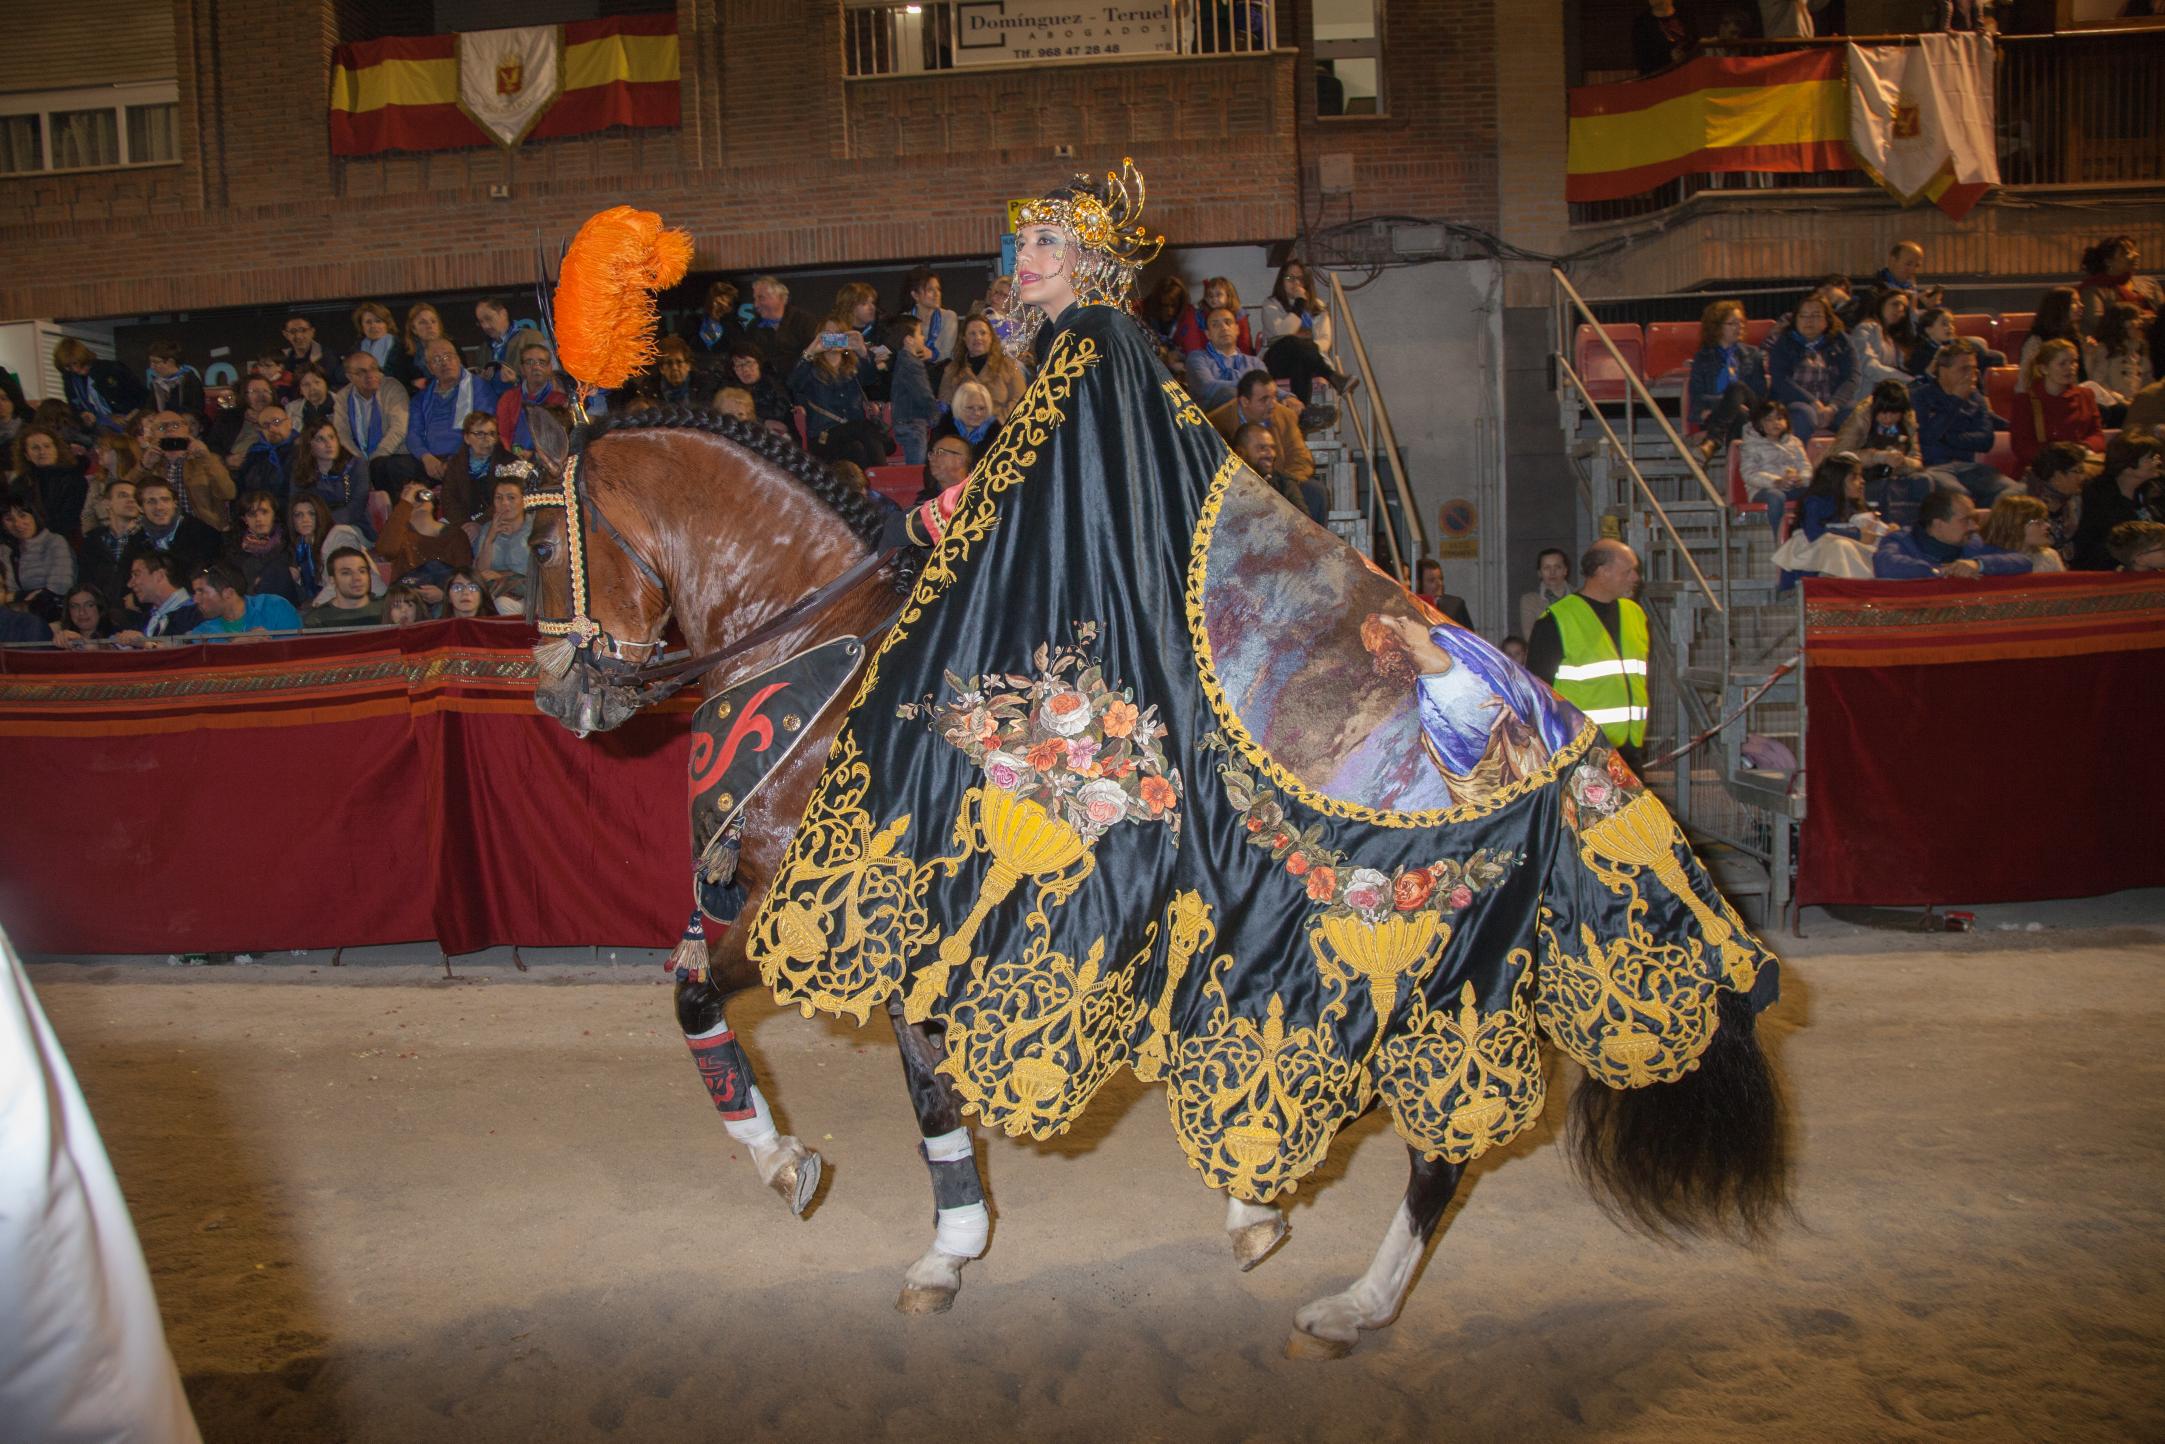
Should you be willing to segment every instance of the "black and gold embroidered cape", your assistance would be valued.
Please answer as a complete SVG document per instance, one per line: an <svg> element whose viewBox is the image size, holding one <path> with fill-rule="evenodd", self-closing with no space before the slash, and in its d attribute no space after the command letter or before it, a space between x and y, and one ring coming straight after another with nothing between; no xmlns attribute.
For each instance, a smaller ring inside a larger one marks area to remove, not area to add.
<svg viewBox="0 0 2165 1444"><path fill-rule="evenodd" d="M1052 324L1043 366L974 476L863 683L747 943L779 1001L865 1020L891 997L946 1026L945 1073L974 1113L1014 1135L1061 1132L1119 1066L1165 1084L1176 1138L1209 1183L1255 1201L1293 1187L1320 1162L1338 1128L1380 1099L1409 1144L1460 1161L1515 1136L1544 1105L1538 1032L1619 1088L1672 1080L1694 1067L1717 1025L1718 990L1770 990L1773 963L1711 884L1667 813L1569 708L1535 772L1472 769L1438 807L1401 810L1350 798L1289 766L1227 695L1205 624L1208 543L1236 483L1257 484L1168 375L1131 319L1114 307L1077 305ZM1409 767L1436 768L1414 740Z"/></svg>

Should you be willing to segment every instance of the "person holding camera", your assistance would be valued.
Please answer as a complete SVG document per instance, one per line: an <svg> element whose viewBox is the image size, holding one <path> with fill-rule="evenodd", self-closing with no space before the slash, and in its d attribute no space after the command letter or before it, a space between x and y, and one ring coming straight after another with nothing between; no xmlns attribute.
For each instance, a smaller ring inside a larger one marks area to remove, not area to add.
<svg viewBox="0 0 2165 1444"><path fill-rule="evenodd" d="M390 512L377 545L377 554L390 565L394 579L412 586L431 608L440 606L445 596L444 585L455 568L472 566L473 556L464 528L445 521L437 511L437 491L422 481L410 481L402 486L399 501Z"/></svg>
<svg viewBox="0 0 2165 1444"><path fill-rule="evenodd" d="M156 452L146 452L138 481L154 475L169 484L182 515L194 517L218 533L231 529L231 509L239 488L223 460L196 433L193 417L170 411L155 414L146 425L146 439Z"/></svg>
<svg viewBox="0 0 2165 1444"><path fill-rule="evenodd" d="M1269 338L1263 353L1263 363L1273 376L1291 383L1293 395L1310 411L1304 418L1304 429L1313 430L1336 419L1317 406L1312 388L1318 379L1326 381L1341 395L1352 389L1353 381L1337 372L1331 361L1333 339L1330 315L1320 296L1312 290L1306 265L1295 256L1284 263L1262 312L1263 328Z"/></svg>
<svg viewBox="0 0 2165 1444"><path fill-rule="evenodd" d="M867 469L884 463L890 449L886 435L866 414L867 399L859 377L860 366L869 369L874 362L869 349L847 315L830 316L799 358L790 380L790 389L804 410L809 452L825 461L849 461Z"/></svg>

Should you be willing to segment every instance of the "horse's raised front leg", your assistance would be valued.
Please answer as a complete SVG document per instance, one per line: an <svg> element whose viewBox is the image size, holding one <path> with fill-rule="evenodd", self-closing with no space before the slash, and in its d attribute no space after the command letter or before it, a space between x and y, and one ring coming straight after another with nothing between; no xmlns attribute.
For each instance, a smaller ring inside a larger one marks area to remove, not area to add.
<svg viewBox="0 0 2165 1444"><path fill-rule="evenodd" d="M793 1214L801 1216L817 1190L822 1172L821 1155L804 1147L795 1137L778 1134L769 1106L756 1083L752 1068L724 1015L724 994L709 977L695 977L680 969L675 992L676 1014L699 1074L732 1139L747 1148L762 1181L782 1198Z"/></svg>
<svg viewBox="0 0 2165 1444"><path fill-rule="evenodd" d="M1328 1359L1343 1357L1357 1344L1359 1331L1385 1327L1397 1317L1421 1257L1460 1181L1464 1165L1426 1159L1411 1149L1411 1176L1404 1198L1367 1272L1348 1290L1312 1302L1298 1311L1285 1351L1289 1358Z"/></svg>
<svg viewBox="0 0 2165 1444"><path fill-rule="evenodd" d="M896 1307L905 1314L929 1314L947 1311L959 1289L962 1265L984 1253L989 1237L990 1217L975 1159L974 1143L957 1098L947 1080L935 1072L942 1050L925 1026L905 1022L898 997L888 1007L922 1141L921 1150L930 1171L936 1211L935 1237L929 1249L908 1269Z"/></svg>
<svg viewBox="0 0 2165 1444"><path fill-rule="evenodd" d="M1265 1259L1287 1235L1289 1227L1282 1210L1273 1205L1260 1205L1229 1197L1227 1217L1225 1226L1236 1262L1243 1272L1251 1270Z"/></svg>

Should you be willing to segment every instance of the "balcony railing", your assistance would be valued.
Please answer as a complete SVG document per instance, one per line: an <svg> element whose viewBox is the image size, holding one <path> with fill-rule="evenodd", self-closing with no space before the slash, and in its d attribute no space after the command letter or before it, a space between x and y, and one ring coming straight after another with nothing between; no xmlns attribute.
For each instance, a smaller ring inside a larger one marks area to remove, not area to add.
<svg viewBox="0 0 2165 1444"><path fill-rule="evenodd" d="M1997 126L2003 186L2165 184L2165 28L2147 27L2116 31L2001 37L1996 49ZM1686 175L1636 196L1570 205L1570 219L1575 226L1606 223L1663 212L1705 192L1781 192L1879 188L1863 171L1800 174L1758 172ZM1702 47L1707 54L1758 53L1847 43L1842 37L1809 42L1720 41ZM1915 37L1869 37L1871 44L1885 44Z"/></svg>
<svg viewBox="0 0 2165 1444"><path fill-rule="evenodd" d="M1002 66L1087 63L1167 56L1220 56L1261 54L1275 47L1275 7L1270 0L1091 0L1066 6L1061 22L1043 23L1046 7L997 0L933 0L923 4L852 3L844 11L845 75L860 78L971 70Z"/></svg>

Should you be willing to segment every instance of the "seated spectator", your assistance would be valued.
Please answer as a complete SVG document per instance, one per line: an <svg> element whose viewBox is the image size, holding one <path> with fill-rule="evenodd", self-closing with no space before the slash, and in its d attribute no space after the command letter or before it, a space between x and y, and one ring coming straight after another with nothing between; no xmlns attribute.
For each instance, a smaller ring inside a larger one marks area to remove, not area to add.
<svg viewBox="0 0 2165 1444"><path fill-rule="evenodd" d="M191 581L192 596L203 618L187 635L210 637L237 635L245 632L300 631L301 621L298 611L286 597L272 593L250 594L238 568L228 562L214 562L199 571Z"/></svg>
<svg viewBox="0 0 2165 1444"><path fill-rule="evenodd" d="M2132 436L2124 432L2107 446L2100 473L2086 485L2069 565L2077 571L2109 571L2117 565L2107 545L2114 528L2131 521L2165 522L2165 483L2158 478L2165 467L2165 442L2150 436Z"/></svg>
<svg viewBox="0 0 2165 1444"><path fill-rule="evenodd" d="M479 411L469 414L462 429L460 448L448 458L438 491L440 513L459 526L485 516L490 508L491 479L499 468L518 460L501 442L494 413Z"/></svg>
<svg viewBox="0 0 2165 1444"><path fill-rule="evenodd" d="M1975 500L1989 503L2018 484L1979 459L1994 447L1994 419L1980 385L1976 348L1963 338L1941 347L1932 376L1913 385L1910 392L1921 457L1934 482L1959 485Z"/></svg>
<svg viewBox="0 0 2165 1444"><path fill-rule="evenodd" d="M442 616L447 619L474 620L492 618L498 615L494 598L487 586L470 567L458 567L451 571L444 585L445 597Z"/></svg>
<svg viewBox="0 0 2165 1444"><path fill-rule="evenodd" d="M402 584L391 587L381 599L381 619L383 623L394 626L405 626L428 620L430 616L430 606L417 588Z"/></svg>
<svg viewBox="0 0 2165 1444"><path fill-rule="evenodd" d="M358 350L347 357L348 385L333 396L331 416L342 449L357 460L362 487L390 491L418 473L418 464L406 447L410 402L405 387L382 368L371 353Z"/></svg>
<svg viewBox="0 0 2165 1444"><path fill-rule="evenodd" d="M1799 301L1790 326L1776 337L1767 355L1771 396L1790 407L1792 433L1802 442L1835 430L1855 391L1855 357L1844 336L1841 323L1826 298L1815 292Z"/></svg>
<svg viewBox="0 0 2165 1444"><path fill-rule="evenodd" d="M1761 402L1753 414L1751 424L1741 439L1738 455L1738 473L1747 495L1764 505L1771 528L1779 537L1788 499L1807 484L1812 470L1807 450L1789 430L1789 409L1782 402L1770 400Z"/></svg>
<svg viewBox="0 0 2165 1444"><path fill-rule="evenodd" d="M867 360L860 364L858 378L869 400L877 406L890 400L893 352L881 335L877 292L870 284L851 281L838 290L830 311L834 321L848 324L862 340Z"/></svg>
<svg viewBox="0 0 2165 1444"><path fill-rule="evenodd" d="M1574 593L1571 583L1572 563L1567 553L1557 548L1545 548L1537 554L1537 586L1519 597L1520 635L1530 638L1536 623L1554 602Z"/></svg>
<svg viewBox="0 0 2165 1444"><path fill-rule="evenodd" d="M1877 385L1881 381L1896 381L1906 386L1911 377L1906 365L1907 353L1918 337L1910 321L1910 297L1905 291L1876 291L1867 305L1867 316L1848 333L1853 353L1853 371L1858 389Z"/></svg>
<svg viewBox="0 0 2165 1444"><path fill-rule="evenodd" d="M276 594L296 603L303 598L291 574L291 557L284 528L279 521L277 500L264 490L245 491L238 506L240 525L229 535L224 560L242 575L245 595Z"/></svg>
<svg viewBox="0 0 2165 1444"><path fill-rule="evenodd" d="M401 373L389 373L411 390L425 384L431 377L426 355L427 349L434 341L448 338L440 312L430 303L422 301L409 308L403 332L408 359L406 369Z"/></svg>
<svg viewBox="0 0 2165 1444"><path fill-rule="evenodd" d="M1747 320L1742 303L1733 299L1713 302L1703 311L1700 323L1700 344L1691 363L1687 387L1691 408L1687 420L1705 433L1699 445L1702 464L1744 434L1749 420L1769 394L1765 353L1743 340Z"/></svg>
<svg viewBox="0 0 2165 1444"><path fill-rule="evenodd" d="M152 411L169 411L202 416L205 402L202 379L194 367L183 364L180 344L170 337L153 340L148 347L145 409Z"/></svg>
<svg viewBox="0 0 2165 1444"><path fill-rule="evenodd" d="M2027 388L2013 409L2011 445L2017 465L2026 470L2044 444L2055 441L2074 441L2099 454L2104 448L2103 424L2094 394L2078 381L2079 361L2074 343L2056 340L2042 346L2033 359Z"/></svg>
<svg viewBox="0 0 2165 1444"><path fill-rule="evenodd" d="M540 335L534 322L526 318L512 319L507 302L495 297L484 297L475 304L475 318L483 337L486 359L480 371L497 387L509 387L518 383L517 352L520 331Z"/></svg>
<svg viewBox="0 0 2165 1444"><path fill-rule="evenodd" d="M1271 431L1276 445L1277 469L1299 484L1314 480L1316 463L1300 429L1300 406L1279 400L1276 380L1260 368L1240 376L1235 398L1210 412L1208 419L1230 446L1234 442L1238 428L1245 423L1263 424Z"/></svg>
<svg viewBox="0 0 2165 1444"><path fill-rule="evenodd" d="M1868 579L1874 573L1874 547L1894 527L1875 512L1867 498L1865 469L1857 455L1839 450L1822 459L1814 470L1801 502L1797 524L1773 556L1785 589L1796 574Z"/></svg>
<svg viewBox="0 0 2165 1444"><path fill-rule="evenodd" d="M1674 0L1647 0L1647 8L1634 16L1632 27L1632 46L1635 65L1641 77L1652 75L1691 58L1699 41L1699 32L1691 18L1678 10Z"/></svg>
<svg viewBox="0 0 2165 1444"><path fill-rule="evenodd" d="M411 374L413 358L398 334L395 320L388 308L375 301L367 301L356 307L352 315L357 341L346 359L347 382L352 382L351 359L353 354L367 353L382 376L396 380ZM400 396L405 394L400 381Z"/></svg>
<svg viewBox="0 0 2165 1444"><path fill-rule="evenodd" d="M1271 294L1262 307L1263 362L1272 375L1290 383L1293 398L1312 411L1304 415L1304 430L1317 430L1336 421L1334 409L1320 403L1313 388L1321 380L1342 396L1352 389L1355 382L1334 368L1332 321L1321 291L1312 284L1308 270L1299 258L1290 258L1281 266ZM1196 380L1192 374L1187 378L1192 388Z"/></svg>
<svg viewBox="0 0 2165 1444"><path fill-rule="evenodd" d="M943 380L945 367L954 355L960 341L956 312L942 307L943 291L941 281L930 266L920 265L907 274L904 284L904 313L913 316L920 322L922 339L932 358L927 364L927 372L936 387Z"/></svg>
<svg viewBox="0 0 2165 1444"><path fill-rule="evenodd" d="M559 381L554 364L554 354L548 342L536 334L519 342L515 352L518 382L506 390L496 404L496 421L500 443L522 458L531 458L534 446L528 409L570 406L571 394Z"/></svg>
<svg viewBox="0 0 2165 1444"><path fill-rule="evenodd" d="M997 439L1002 426L993 410L989 393L976 382L965 382L956 392L950 413L940 421L931 433L935 437L951 434L959 436L970 444L974 456L983 456Z"/></svg>
<svg viewBox="0 0 2165 1444"><path fill-rule="evenodd" d="M736 383L751 394L759 421L801 445L803 441L796 427L793 401L788 391L768 368L762 346L745 339L733 344L730 350L730 374Z"/></svg>
<svg viewBox="0 0 2165 1444"><path fill-rule="evenodd" d="M2165 572L2165 523L2146 521L2122 522L2114 528L2108 539L2108 549L2120 570L2136 572Z"/></svg>
<svg viewBox="0 0 2165 1444"><path fill-rule="evenodd" d="M2089 385L2097 397L2102 417L2108 425L2121 423L2133 398L2156 380L2148 337L2150 320L2137 306L2116 300L2106 306L2096 337L2085 342L2082 350L2083 368Z"/></svg>
<svg viewBox="0 0 2165 1444"><path fill-rule="evenodd" d="M1248 422L1236 429L1232 449L1260 477L1297 509L1321 526L1328 520L1328 504L1324 489L1316 483L1300 483L1279 469L1275 438L1269 426L1259 423Z"/></svg>
<svg viewBox="0 0 2165 1444"><path fill-rule="evenodd" d="M219 415L204 433L204 441L231 471L238 471L252 446L261 438L252 419L264 409L281 403L271 382L259 376L250 375L241 380L237 397L231 392L221 394Z"/></svg>
<svg viewBox="0 0 2165 1444"><path fill-rule="evenodd" d="M1837 434L1835 448L1856 455L1869 503L1883 516L1904 526L1914 517L1914 508L1935 482L1925 471L1911 394L1904 381L1883 379L1854 407Z"/></svg>
<svg viewBox="0 0 2165 1444"><path fill-rule="evenodd" d="M142 620L137 628L120 630L113 639L117 645L134 646L185 635L203 619L184 580L187 574L171 554L155 550L138 551L130 560L127 576L128 592L135 598Z"/></svg>
<svg viewBox="0 0 2165 1444"><path fill-rule="evenodd" d="M2165 380L2145 387L2132 399L2122 423L2122 431L2154 435L2165 434ZM2153 323L2153 333L2159 328Z"/></svg>
<svg viewBox="0 0 2165 1444"><path fill-rule="evenodd" d="M76 556L65 538L46 527L42 506L33 497L11 497L0 512L0 541L4 541L13 579L11 601L49 622L58 619L62 602L76 580Z"/></svg>
<svg viewBox="0 0 2165 1444"><path fill-rule="evenodd" d="M2018 394L2026 393L2035 358L2045 344L2054 340L2063 340L2078 348L2083 343L2081 294L2073 287L2062 286L2049 289L2039 300L2017 360L2016 390Z"/></svg>
<svg viewBox="0 0 2165 1444"><path fill-rule="evenodd" d="M2083 494L2091 475L2087 450L2073 443L2051 443L2040 450L2023 479L2026 494L2045 507L2051 543L2065 561L2072 558L2073 540L2079 524Z"/></svg>
<svg viewBox="0 0 2165 1444"><path fill-rule="evenodd" d="M723 416L739 421L750 427L758 428L759 424L751 393L740 386L728 385L717 390L711 402L713 409ZM922 441L918 444L921 452Z"/></svg>
<svg viewBox="0 0 2165 1444"><path fill-rule="evenodd" d="M2030 558L1988 547L1978 536L1976 509L1968 493L1936 489L1922 501L1915 524L1892 532L1881 541L1873 555L1873 575L1881 579L1923 579L2025 574L2031 570Z"/></svg>
<svg viewBox="0 0 2165 1444"><path fill-rule="evenodd" d="M162 477L153 475L138 480L137 497L143 514L142 543L147 548L169 554L184 577L224 554L224 534L206 524L200 517L181 514L175 488Z"/></svg>
<svg viewBox="0 0 2165 1444"><path fill-rule="evenodd" d="M668 336L660 341L653 369L633 379L631 386L635 393L661 406L691 407L701 404L710 391L695 380L691 348L680 337Z"/></svg>
<svg viewBox="0 0 2165 1444"><path fill-rule="evenodd" d="M1206 346L1188 352L1185 359L1187 385L1205 412L1214 409L1234 399L1240 376L1262 365L1253 355L1240 351L1237 346L1237 313L1225 306L1209 311L1206 324L1209 340Z"/></svg>
<svg viewBox="0 0 2165 1444"><path fill-rule="evenodd" d="M454 568L472 565L472 552L463 527L449 523L438 514L436 492L421 482L408 482L388 516L376 549L379 556L390 565L394 579L411 583L429 607L434 608L443 602L443 582Z"/></svg>
<svg viewBox="0 0 2165 1444"><path fill-rule="evenodd" d="M767 374L778 377L788 374L813 340L819 328L807 312L789 304L789 287L773 275L762 275L753 281L753 316L746 328L745 337L758 353ZM951 327L953 313L947 313Z"/></svg>
<svg viewBox="0 0 2165 1444"><path fill-rule="evenodd" d="M1943 307L1930 307L1913 318L1917 339L1908 352L1904 366L1912 377L1930 376L1938 352L1958 336L1953 312ZM1989 369L2007 365L2007 357L1973 339L1971 344L1978 354L1981 369Z"/></svg>
<svg viewBox="0 0 2165 1444"><path fill-rule="evenodd" d="M0 386L0 447L12 452L13 446L26 422L22 405L11 392Z"/></svg>
<svg viewBox="0 0 2165 1444"><path fill-rule="evenodd" d="M11 498L35 502L40 516L62 518L69 538L81 536L81 517L89 499L89 482L72 446L57 430L35 424L25 427L18 436L14 450L15 474L7 490Z"/></svg>
<svg viewBox="0 0 2165 1444"><path fill-rule="evenodd" d="M491 597L500 602L521 602L525 599L532 517L524 508L525 489L520 478L500 476L492 484L490 518L473 547L476 574L490 589Z"/></svg>
<svg viewBox="0 0 2165 1444"><path fill-rule="evenodd" d="M125 596L126 560L132 552L142 549L143 518L134 478L120 477L108 484L106 496L107 514L105 522L85 533L79 555L82 582L96 588L111 608L120 606Z"/></svg>
<svg viewBox="0 0 2165 1444"><path fill-rule="evenodd" d="M285 517L285 533L290 575L293 585L292 598L298 607L306 608L328 583L323 571L324 561L330 548L329 539L333 527L337 525L324 498L313 491L297 489L288 502Z"/></svg>
<svg viewBox="0 0 2165 1444"><path fill-rule="evenodd" d="M367 528L366 508L370 490L362 464L343 444L334 421L325 420L306 433L292 475L292 500L312 494L326 507L330 517L322 530L327 533L330 525L341 524Z"/></svg>
<svg viewBox="0 0 2165 1444"><path fill-rule="evenodd" d="M293 434L304 437L316 423L329 421L332 408L332 390L325 372L314 364L304 364L295 374L298 394L286 403Z"/></svg>
<svg viewBox="0 0 2165 1444"><path fill-rule="evenodd" d="M1182 373L1186 348L1179 339L1189 329L1200 335L1200 321L1195 319L1186 283L1178 273L1167 273L1148 295L1136 303L1136 312L1155 342L1161 362L1177 377Z"/></svg>
<svg viewBox="0 0 2165 1444"><path fill-rule="evenodd" d="M253 420L259 438L250 448L235 479L242 492L261 491L268 493L277 505L282 506L291 489L292 477L299 461L300 449L296 441L291 417L285 408L273 405L257 413Z"/></svg>
<svg viewBox="0 0 2165 1444"><path fill-rule="evenodd" d="M169 412L155 413L145 427L153 452L146 453L137 480L155 475L168 483L181 513L196 519L219 534L231 527L231 508L239 489L223 461L207 442L196 435L196 423L192 416Z"/></svg>
<svg viewBox="0 0 2165 1444"><path fill-rule="evenodd" d="M884 432L866 416L866 399L858 378L859 367L871 364L864 342L845 318L830 318L802 353L788 385L804 409L810 453L823 460L849 460L864 468L882 464L889 450Z"/></svg>
<svg viewBox="0 0 2165 1444"><path fill-rule="evenodd" d="M2026 494L2011 493L1998 498L1981 527L1981 538L1988 546L2030 557L2034 573L2065 572L2065 562L2052 544L2051 520L2043 503Z"/></svg>
<svg viewBox="0 0 2165 1444"><path fill-rule="evenodd" d="M2136 305L2147 316L2158 311L2160 298L2157 283L2136 274L2140 263L2139 249L2132 235L2111 236L2086 250L2081 259L2082 277L2077 287L2083 299L2082 330L2087 335L2095 335L2100 328L2107 306L2116 301Z"/></svg>
<svg viewBox="0 0 2165 1444"><path fill-rule="evenodd" d="M1909 298L1913 308L1939 306L1940 287L1923 287L1919 279L1925 260L1924 248L1914 241L1904 240L1896 243L1888 253L1887 263L1875 278L1875 287L1884 292L1900 292Z"/></svg>
<svg viewBox="0 0 2165 1444"><path fill-rule="evenodd" d="M359 549L346 547L329 554L327 566L333 594L330 600L313 605L303 616L303 626L309 630L337 629L374 625L383 620L383 607L371 593L375 570L367 555Z"/></svg>
<svg viewBox="0 0 2165 1444"><path fill-rule="evenodd" d="M726 280L716 280L709 285L702 309L687 320L679 333L697 356L714 358L718 362L727 357L732 345L745 334L736 312L739 296L738 287Z"/></svg>
<svg viewBox="0 0 2165 1444"><path fill-rule="evenodd" d="M922 339L923 324L914 316L905 314L894 319L890 326L889 343L892 354L892 374L890 403L893 432L906 464L924 465L930 428L940 411L927 367L933 355Z"/></svg>
<svg viewBox="0 0 2165 1444"><path fill-rule="evenodd" d="M60 617L53 624L53 640L64 647L77 648L93 642L111 640L124 627L114 616L107 600L96 587L80 584L69 591L64 601Z"/></svg>
<svg viewBox="0 0 2165 1444"><path fill-rule="evenodd" d="M412 398L409 408L407 444L430 481L445 481L450 460L464 445L463 431L476 411L486 413L491 432L495 431L493 414L499 391L489 380L465 368L455 347L441 338L429 343L423 355L431 377Z"/></svg>
<svg viewBox="0 0 2165 1444"><path fill-rule="evenodd" d="M124 433L132 416L148 399L146 390L133 374L115 362L99 359L84 342L70 336L57 342L52 353L53 364L62 381L67 404L85 430Z"/></svg>
<svg viewBox="0 0 2165 1444"><path fill-rule="evenodd" d="M1416 563L1414 593L1448 619L1469 630L1474 629L1465 599L1445 591L1442 565L1437 559L1423 557Z"/></svg>
<svg viewBox="0 0 2165 1444"><path fill-rule="evenodd" d="M282 326L285 344L278 356L284 369L295 378L297 384L304 368L314 367L326 381L324 389L326 393L344 384L344 377L338 360L319 342L314 325L304 316L290 315Z"/></svg>
<svg viewBox="0 0 2165 1444"><path fill-rule="evenodd" d="M917 501L929 500L959 488L969 477L975 454L969 442L958 435L950 433L940 435L929 443L925 479Z"/></svg>
<svg viewBox="0 0 2165 1444"><path fill-rule="evenodd" d="M135 477L143 468L143 451L132 433L126 436L102 433L95 443L95 462L88 476L89 490L80 514L78 535L104 522L106 511L105 493L113 479ZM137 431L146 430L152 413L139 413L134 424Z"/></svg>
<svg viewBox="0 0 2165 1444"><path fill-rule="evenodd" d="M249 363L248 374L260 378L272 387L274 401L282 406L298 395L297 383L281 352L275 350L267 352Z"/></svg>
<svg viewBox="0 0 2165 1444"><path fill-rule="evenodd" d="M1255 342L1237 290L1229 278L1220 276L1207 279L1203 284L1201 305L1189 307L1175 333L1174 340L1184 358L1187 352L1202 349L1209 344L1207 323L1210 312L1219 309L1229 309L1235 314L1237 325L1236 348L1244 354L1256 355Z"/></svg>
<svg viewBox="0 0 2165 1444"><path fill-rule="evenodd" d="M961 352L945 370L937 397L941 404L951 406L958 387L972 380L985 387L997 418L1003 423L1027 386L1021 369L1005 352L988 318L975 314L961 323Z"/></svg>

